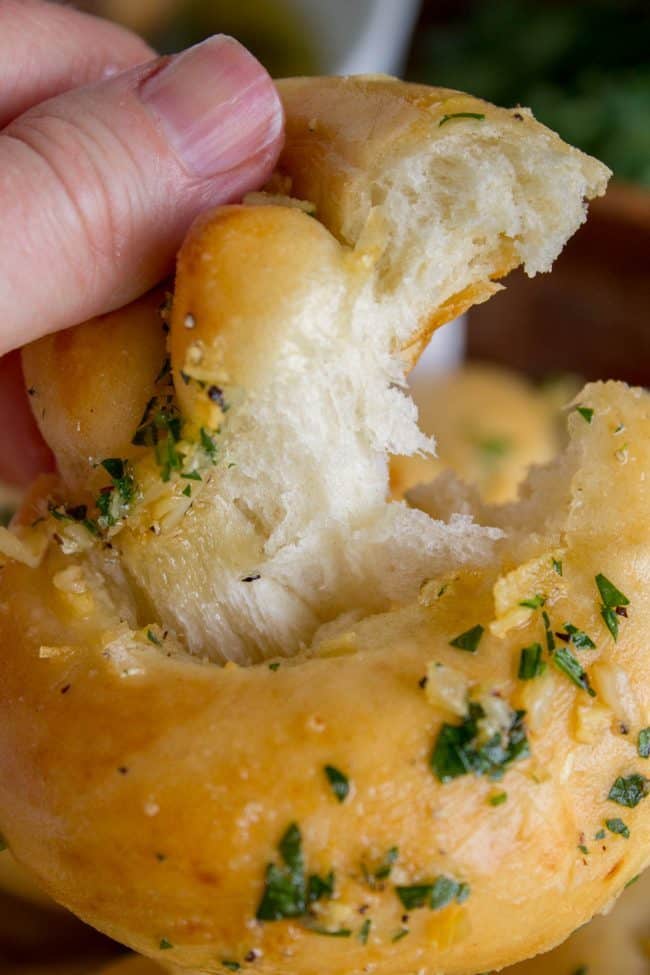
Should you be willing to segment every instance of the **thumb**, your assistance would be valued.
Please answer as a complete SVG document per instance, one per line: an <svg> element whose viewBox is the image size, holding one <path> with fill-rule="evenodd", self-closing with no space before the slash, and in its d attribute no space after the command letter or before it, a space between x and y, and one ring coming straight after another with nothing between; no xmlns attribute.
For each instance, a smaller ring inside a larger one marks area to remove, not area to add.
<svg viewBox="0 0 650 975"><path fill-rule="evenodd" d="M35 338L127 304L164 276L191 220L205 207L238 199L246 192L261 185L270 173L281 146L283 118L280 100L267 72L237 41L218 35L177 56L163 58L97 84L61 95L28 111L0 133L0 267L0 355Z"/></svg>

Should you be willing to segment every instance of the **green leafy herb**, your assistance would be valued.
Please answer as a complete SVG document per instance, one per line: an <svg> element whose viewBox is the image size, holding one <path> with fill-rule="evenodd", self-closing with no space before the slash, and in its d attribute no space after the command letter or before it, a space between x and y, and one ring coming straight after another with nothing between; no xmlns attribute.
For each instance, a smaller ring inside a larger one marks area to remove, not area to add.
<svg viewBox="0 0 650 975"><path fill-rule="evenodd" d="M432 882L406 886L396 886L395 891L404 908L408 911L424 907L434 910L440 910L455 900L460 904L468 898L470 891L469 886L446 876L441 875Z"/></svg>
<svg viewBox="0 0 650 975"><path fill-rule="evenodd" d="M257 920L272 921L301 916L306 911L307 895L302 854L302 837L298 826L293 822L285 832L278 847L284 866L280 867L272 863L267 865L265 879L265 888L256 914Z"/></svg>
<svg viewBox="0 0 650 975"><path fill-rule="evenodd" d="M166 938L161 938L159 945L159 950L168 950L174 947L172 943Z"/></svg>
<svg viewBox="0 0 650 975"><path fill-rule="evenodd" d="M8 849L8 845L6 840L2 834L0 834L0 852L2 852Z"/></svg>
<svg viewBox="0 0 650 975"><path fill-rule="evenodd" d="M468 715L457 725L443 724L439 732L430 757L430 767L435 776L444 783L466 774L486 775L493 779L501 778L507 767L513 762L529 756L529 747L524 724L525 710L510 711L510 725L507 731L494 733L487 741L480 741L481 721L485 716L485 711L479 703L473 702L469 706Z"/></svg>
<svg viewBox="0 0 650 975"><path fill-rule="evenodd" d="M308 902L312 903L325 898L331 897L334 893L335 881L335 876L332 870L326 877L322 878L317 875L311 875L308 880L307 895Z"/></svg>
<svg viewBox="0 0 650 975"><path fill-rule="evenodd" d="M363 945L367 944L372 924L371 919L366 919L361 926L358 933L358 939Z"/></svg>
<svg viewBox="0 0 650 975"><path fill-rule="evenodd" d="M563 565L562 561L554 558L552 560L552 565L553 569L559 576L563 576Z"/></svg>
<svg viewBox="0 0 650 975"><path fill-rule="evenodd" d="M588 855L589 851L585 844L580 844L579 843L578 848L584 855Z"/></svg>
<svg viewBox="0 0 650 975"><path fill-rule="evenodd" d="M271 672L276 672L280 667L280 662L273 662L268 665L269 670L273 671Z"/></svg>
<svg viewBox="0 0 650 975"><path fill-rule="evenodd" d="M604 840L606 835L605 830L601 829L594 835L594 839L598 841Z"/></svg>
<svg viewBox="0 0 650 975"><path fill-rule="evenodd" d="M547 649L550 654L555 650L556 645L554 636L550 624L550 619L548 613L544 610L542 613L542 619L544 624Z"/></svg>
<svg viewBox="0 0 650 975"><path fill-rule="evenodd" d="M531 680L541 675L546 668L546 664L542 659L542 646L538 643L534 643L529 646L522 648L521 652L518 673L519 680Z"/></svg>
<svg viewBox="0 0 650 975"><path fill-rule="evenodd" d="M216 462L217 456L217 445L205 427L201 427L200 432L200 440L201 446L212 462Z"/></svg>
<svg viewBox="0 0 650 975"><path fill-rule="evenodd" d="M626 777L621 776L616 779L611 788L608 795L608 799L620 805L631 808L635 807L647 796L650 791L650 781L638 773L634 773Z"/></svg>
<svg viewBox="0 0 650 975"><path fill-rule="evenodd" d="M241 967L240 963L230 960L222 960L221 965L225 968L231 971L239 971Z"/></svg>
<svg viewBox="0 0 650 975"><path fill-rule="evenodd" d="M557 669L564 673L575 685L586 691L592 697L596 697L596 692L591 686L588 675L580 663L570 650L566 647L561 647L553 653L552 660Z"/></svg>
<svg viewBox="0 0 650 975"><path fill-rule="evenodd" d="M564 623L564 630L569 637L569 641L578 649L595 649L596 645L593 641L587 634L570 623Z"/></svg>
<svg viewBox="0 0 650 975"><path fill-rule="evenodd" d="M380 881L387 879L390 876L393 866L397 860L399 855L398 847L395 846L390 848L384 856L384 858L375 871L373 876L375 880Z"/></svg>
<svg viewBox="0 0 650 975"><path fill-rule="evenodd" d="M594 413L594 410L591 408L579 405L576 406L576 410L588 424L591 424Z"/></svg>
<svg viewBox="0 0 650 975"><path fill-rule="evenodd" d="M333 765L326 765L324 770L332 790L335 796L340 803L344 802L348 795L350 787L348 777Z"/></svg>
<svg viewBox="0 0 650 975"><path fill-rule="evenodd" d="M352 934L352 930L345 928L343 928L332 930L319 926L309 925L308 930L318 935L336 938L349 938Z"/></svg>
<svg viewBox="0 0 650 975"><path fill-rule="evenodd" d="M159 638L151 629L147 629L146 635L148 640L153 644L157 646L162 646L162 642Z"/></svg>
<svg viewBox="0 0 650 975"><path fill-rule="evenodd" d="M609 580L603 574L598 574L595 578L596 583L604 606L614 608L629 605L629 599Z"/></svg>
<svg viewBox="0 0 650 975"><path fill-rule="evenodd" d="M484 627L479 624L462 633L450 641L450 646L470 652L476 652L484 632Z"/></svg>
<svg viewBox="0 0 650 975"><path fill-rule="evenodd" d="M182 479L198 481L202 480L201 476L198 471L189 471L181 474Z"/></svg>
<svg viewBox="0 0 650 975"><path fill-rule="evenodd" d="M484 461L491 465L500 458L506 455L511 448L509 440L503 437L494 436L476 440L476 446L481 453Z"/></svg>
<svg viewBox="0 0 650 975"><path fill-rule="evenodd" d="M482 113L464 112L456 112L458 113L445 114L439 122L439 127L445 124L452 119L463 118L469 118L477 120L484 120L486 115Z"/></svg>
<svg viewBox="0 0 650 975"><path fill-rule="evenodd" d="M536 594L534 597L520 601L519 605L522 607L530 608L534 610L540 608L544 606L546 601L546 597L541 594Z"/></svg>
<svg viewBox="0 0 650 975"><path fill-rule="evenodd" d="M637 750L640 757L645 759L650 758L650 727L640 730L638 736Z"/></svg>
<svg viewBox="0 0 650 975"><path fill-rule="evenodd" d="M611 833L620 835L628 839L630 835L630 831L627 825L619 817L605 820L605 824L607 828Z"/></svg>
<svg viewBox="0 0 650 975"><path fill-rule="evenodd" d="M488 802L490 806L497 807L501 805L507 801L507 792L502 792L500 793L494 794L488 797Z"/></svg>
<svg viewBox="0 0 650 975"><path fill-rule="evenodd" d="M595 579L602 602L601 615L615 642L618 638L619 626L618 615L625 615L623 608L629 605L629 599L608 579L603 574L598 574Z"/></svg>
<svg viewBox="0 0 650 975"><path fill-rule="evenodd" d="M118 458L107 458L100 463L110 477L112 482L111 486L102 489L96 501L100 515L97 520L99 527L104 528L114 525L119 519L125 515L135 496L136 490L135 480L129 461Z"/></svg>
<svg viewBox="0 0 650 975"><path fill-rule="evenodd" d="M639 874L638 874L634 876L629 880L628 880L624 886L624 889L626 889L634 884L639 880L641 875Z"/></svg>
<svg viewBox="0 0 650 975"><path fill-rule="evenodd" d="M401 940L405 937L410 933L408 928L401 928L391 939L392 943L395 943Z"/></svg>

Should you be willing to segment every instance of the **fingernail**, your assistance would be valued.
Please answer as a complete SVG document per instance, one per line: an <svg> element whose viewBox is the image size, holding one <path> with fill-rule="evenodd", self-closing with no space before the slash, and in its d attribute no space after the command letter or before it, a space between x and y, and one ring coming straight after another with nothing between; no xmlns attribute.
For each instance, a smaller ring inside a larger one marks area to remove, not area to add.
<svg viewBox="0 0 650 975"><path fill-rule="evenodd" d="M194 176L208 178L234 169L278 138L283 124L283 113L280 99L269 75L254 57L234 39L218 34L174 57L157 72L146 79L140 89L141 97L157 118L170 145L186 169Z"/></svg>

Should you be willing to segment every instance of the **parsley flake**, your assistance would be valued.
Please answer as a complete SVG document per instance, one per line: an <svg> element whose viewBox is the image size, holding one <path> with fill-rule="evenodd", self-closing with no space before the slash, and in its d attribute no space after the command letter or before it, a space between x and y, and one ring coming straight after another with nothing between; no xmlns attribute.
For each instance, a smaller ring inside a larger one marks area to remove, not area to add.
<svg viewBox="0 0 650 975"><path fill-rule="evenodd" d="M8 845L6 840L2 834L0 834L0 852L2 852L8 849Z"/></svg>
<svg viewBox="0 0 650 975"><path fill-rule="evenodd" d="M650 781L638 773L634 773L626 777L619 776L612 785L607 798L612 801L620 805L630 808L634 808L647 796L650 791Z"/></svg>
<svg viewBox="0 0 650 975"><path fill-rule="evenodd" d="M159 945L159 950L168 950L174 947L172 943L166 938L161 938Z"/></svg>
<svg viewBox="0 0 650 975"><path fill-rule="evenodd" d="M462 633L450 641L450 646L469 652L476 652L484 632L484 627L479 624Z"/></svg>
<svg viewBox="0 0 650 975"><path fill-rule="evenodd" d="M410 933L408 928L401 928L391 939L392 943L395 943L401 940L405 937Z"/></svg>
<svg viewBox="0 0 650 975"><path fill-rule="evenodd" d="M598 574L595 579L602 602L601 611L601 615L615 642L618 637L619 628L618 615L623 608L629 605L629 599L608 579L602 574Z"/></svg>
<svg viewBox="0 0 650 975"><path fill-rule="evenodd" d="M439 910L456 900L459 904L468 898L470 891L469 885L455 880L442 874L432 882L406 886L396 886L395 891L402 904L407 911L427 907L431 910Z"/></svg>
<svg viewBox="0 0 650 975"><path fill-rule="evenodd" d="M605 820L605 824L607 828L611 833L620 835L627 839L630 835L630 830L621 818L613 818Z"/></svg>
<svg viewBox="0 0 650 975"><path fill-rule="evenodd" d="M148 640L153 644L157 646L162 646L162 642L159 638L151 629L147 629L146 634Z"/></svg>
<svg viewBox="0 0 650 975"><path fill-rule="evenodd" d="M546 664L542 659L542 646L538 643L534 643L529 646L522 648L520 658L518 673L519 680L531 680L541 675L546 670Z"/></svg>
<svg viewBox="0 0 650 975"><path fill-rule="evenodd" d="M547 598L543 595L538 593L533 597L520 601L519 606L535 610L544 606Z"/></svg>
<svg viewBox="0 0 650 975"><path fill-rule="evenodd" d="M510 727L503 732L497 731L485 742L480 740L481 722L485 717L485 711L479 703L471 701L467 716L457 725L443 724L439 732L430 757L430 768L439 781L445 783L465 774L487 775L490 779L499 779L510 764L529 755L529 747L524 724L525 710L510 711Z"/></svg>
<svg viewBox="0 0 650 975"><path fill-rule="evenodd" d="M557 575L563 576L563 565L562 561L552 558L552 566Z"/></svg>
<svg viewBox="0 0 650 975"><path fill-rule="evenodd" d="M240 963L236 961L229 960L223 959L225 960L221 960L221 965L225 968L231 971L239 971L241 967Z"/></svg>
<svg viewBox="0 0 650 975"><path fill-rule="evenodd" d="M576 406L576 410L588 424L591 424L593 418L594 412L593 408L586 407L580 405Z"/></svg>
<svg viewBox="0 0 650 975"><path fill-rule="evenodd" d="M325 774L328 780L332 790L339 803L343 803L348 796L350 787L348 777L333 765L326 765L324 768Z"/></svg>
<svg viewBox="0 0 650 975"><path fill-rule="evenodd" d="M596 697L596 692L591 686L588 675L580 663L570 650L566 647L561 647L553 653L552 660L557 669L564 673L575 685L584 690L592 697Z"/></svg>
<svg viewBox="0 0 650 975"><path fill-rule="evenodd" d="M645 759L650 758L650 726L639 731L638 737L637 750L640 757Z"/></svg>
<svg viewBox="0 0 650 975"><path fill-rule="evenodd" d="M564 630L569 637L569 641L578 649L595 649L596 645L593 641L587 634L570 623L564 623Z"/></svg>
<svg viewBox="0 0 650 975"><path fill-rule="evenodd" d="M497 807L501 805L507 801L507 792L502 792L500 793L494 794L488 797L488 801L489 805L493 807Z"/></svg>
<svg viewBox="0 0 650 975"><path fill-rule="evenodd" d="M456 112L458 113L445 114L439 122L439 127L445 124L452 119L467 118L478 120L485 120L485 113L461 112Z"/></svg>
<svg viewBox="0 0 650 975"><path fill-rule="evenodd" d="M358 933L358 939L363 945L367 944L372 924L371 919L366 919L361 926Z"/></svg>

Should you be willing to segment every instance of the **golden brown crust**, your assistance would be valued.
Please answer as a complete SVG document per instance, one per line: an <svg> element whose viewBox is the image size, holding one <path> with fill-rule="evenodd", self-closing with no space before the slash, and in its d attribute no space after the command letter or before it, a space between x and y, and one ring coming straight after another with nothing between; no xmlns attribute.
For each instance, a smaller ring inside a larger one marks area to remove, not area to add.
<svg viewBox="0 0 650 975"><path fill-rule="evenodd" d="M92 487L92 465L105 457L136 455L137 451L131 441L148 400L152 395L165 358L165 337L160 312L166 289L162 285L125 308L99 317L81 325L43 338L23 349L23 366L33 412L43 435L56 454L59 468L69 485L75 489Z"/></svg>

